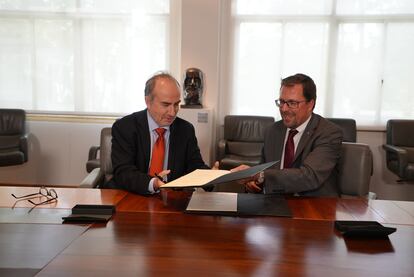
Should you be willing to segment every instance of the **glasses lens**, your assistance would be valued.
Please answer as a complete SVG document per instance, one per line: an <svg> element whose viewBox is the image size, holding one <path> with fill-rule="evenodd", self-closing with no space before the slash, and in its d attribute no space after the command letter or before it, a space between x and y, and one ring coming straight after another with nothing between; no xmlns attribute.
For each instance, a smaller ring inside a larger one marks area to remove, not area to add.
<svg viewBox="0 0 414 277"><path fill-rule="evenodd" d="M41 187L39 191L40 194L44 196L48 196L49 194L47 188L43 187Z"/></svg>
<svg viewBox="0 0 414 277"><path fill-rule="evenodd" d="M299 104L302 101L295 101L292 100L288 101L284 101L282 102L288 106L288 108L294 108L292 109L298 108Z"/></svg>
<svg viewBox="0 0 414 277"><path fill-rule="evenodd" d="M294 101L289 101L287 102L286 102L289 108L296 108L298 106L298 102Z"/></svg>
<svg viewBox="0 0 414 277"><path fill-rule="evenodd" d="M58 199L57 193L54 189L50 189L49 192L49 193L51 197L56 199L57 197Z"/></svg>

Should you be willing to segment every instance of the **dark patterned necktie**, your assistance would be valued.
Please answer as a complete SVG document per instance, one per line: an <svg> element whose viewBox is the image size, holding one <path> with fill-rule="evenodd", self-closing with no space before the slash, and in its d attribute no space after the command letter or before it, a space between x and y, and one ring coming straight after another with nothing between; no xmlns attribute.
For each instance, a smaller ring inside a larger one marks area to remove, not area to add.
<svg viewBox="0 0 414 277"><path fill-rule="evenodd" d="M289 132L288 138L286 142L285 148L284 159L284 168L291 168L294 159L295 149L293 138L298 132L297 130L293 129L292 128Z"/></svg>

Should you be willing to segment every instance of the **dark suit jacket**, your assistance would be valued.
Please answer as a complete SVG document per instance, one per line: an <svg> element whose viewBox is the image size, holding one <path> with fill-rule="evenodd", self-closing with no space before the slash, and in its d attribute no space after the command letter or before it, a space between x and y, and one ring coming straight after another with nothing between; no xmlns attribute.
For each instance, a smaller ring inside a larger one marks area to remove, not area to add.
<svg viewBox="0 0 414 277"><path fill-rule="evenodd" d="M280 170L280 163L275 164L277 168L272 168L265 171L265 193L299 193L300 195L321 196L339 196L339 189L337 182L338 169L337 165L341 154L342 132L340 128L327 120L316 114L312 114L311 118L299 142L295 155L294 161L291 169ZM276 161L281 159L285 135L287 130L282 121L278 121L268 128L265 134L264 147L262 153L262 162Z"/></svg>
<svg viewBox="0 0 414 277"><path fill-rule="evenodd" d="M106 187L113 188L121 188L139 194L148 194L148 185L151 178L148 174L151 142L147 116L147 109L124 117L116 121L112 127L112 152L111 154L114 176L112 180ZM196 137L194 128L189 122L177 117L170 127L169 145L168 168L172 171L168 176L168 181L171 181L196 169L201 168L209 168L204 162L201 156Z"/></svg>

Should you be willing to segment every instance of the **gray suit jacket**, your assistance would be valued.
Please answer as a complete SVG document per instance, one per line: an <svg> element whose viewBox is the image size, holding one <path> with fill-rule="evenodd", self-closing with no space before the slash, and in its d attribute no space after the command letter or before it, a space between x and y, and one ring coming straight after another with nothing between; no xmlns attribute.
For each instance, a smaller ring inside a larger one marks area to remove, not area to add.
<svg viewBox="0 0 414 277"><path fill-rule="evenodd" d="M331 122L316 114L312 114L311 118L299 142L292 167L293 168L281 170L279 162L272 168L265 171L265 193L298 193L299 195L320 196L339 196L339 189L337 183L338 168L337 165L341 154L342 132L340 128ZM287 130L282 121L278 121L271 126L266 130L264 145L262 153L262 162L276 161L281 159L285 135Z"/></svg>

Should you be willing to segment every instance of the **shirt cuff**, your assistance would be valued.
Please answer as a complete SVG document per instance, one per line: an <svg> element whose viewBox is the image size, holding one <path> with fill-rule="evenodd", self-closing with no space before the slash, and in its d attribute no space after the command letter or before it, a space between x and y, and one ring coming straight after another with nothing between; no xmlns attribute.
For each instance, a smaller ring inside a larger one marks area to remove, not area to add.
<svg viewBox="0 0 414 277"><path fill-rule="evenodd" d="M158 179L155 177L151 179L148 186L148 190L150 194L160 193L159 192L159 190L155 191L154 189L154 185L155 179Z"/></svg>

